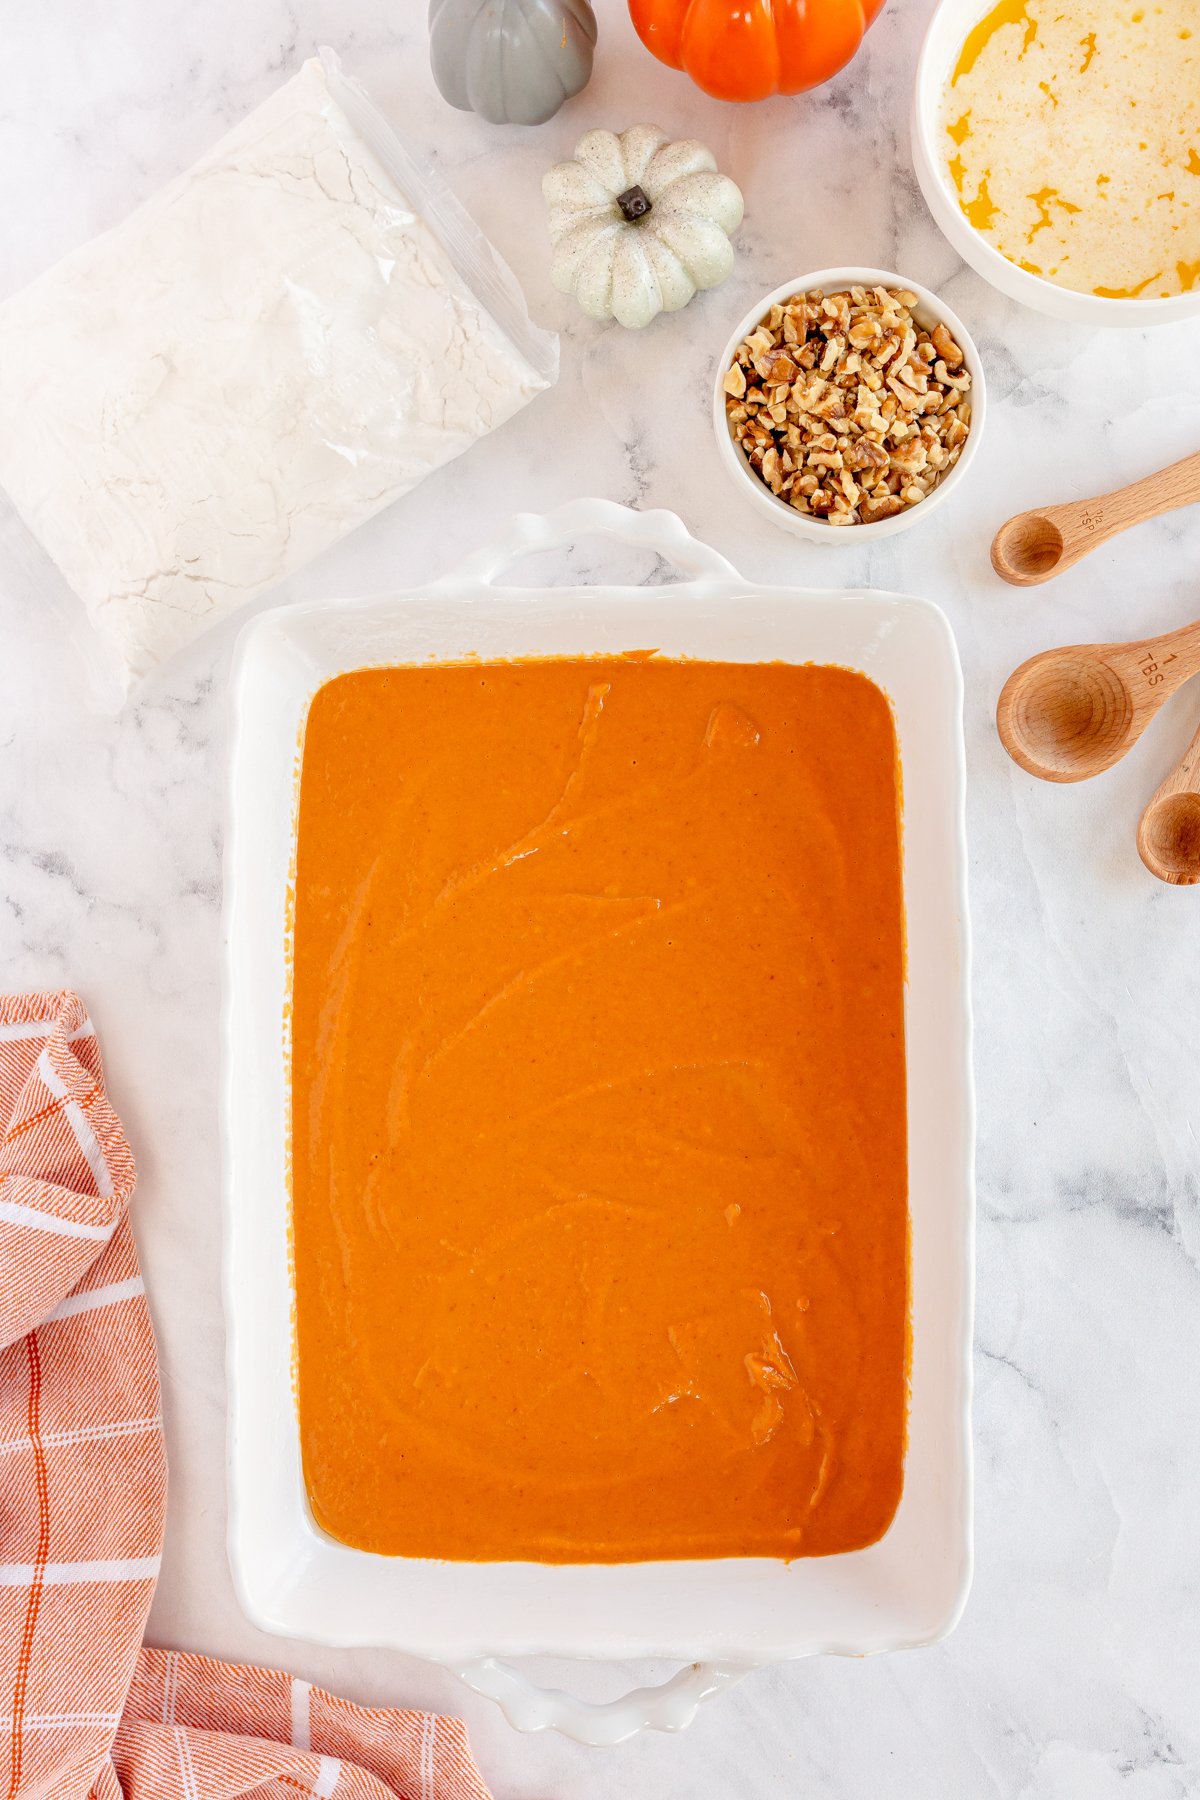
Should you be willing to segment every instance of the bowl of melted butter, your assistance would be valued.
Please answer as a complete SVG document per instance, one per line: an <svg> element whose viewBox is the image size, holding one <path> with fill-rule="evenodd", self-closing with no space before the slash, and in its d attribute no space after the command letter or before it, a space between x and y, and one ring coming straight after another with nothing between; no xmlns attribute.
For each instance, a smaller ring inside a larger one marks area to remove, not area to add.
<svg viewBox="0 0 1200 1800"><path fill-rule="evenodd" d="M1003 293L1050 315L1078 323L1145 325L1200 314L1200 4L1188 0L942 0L930 24L919 63L912 122L914 164L923 192L940 227L966 260Z"/></svg>

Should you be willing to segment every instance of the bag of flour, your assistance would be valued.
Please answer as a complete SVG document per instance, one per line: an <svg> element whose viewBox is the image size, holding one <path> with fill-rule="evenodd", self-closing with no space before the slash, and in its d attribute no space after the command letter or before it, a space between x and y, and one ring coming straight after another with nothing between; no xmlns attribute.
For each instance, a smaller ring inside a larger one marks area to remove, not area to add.
<svg viewBox="0 0 1200 1800"><path fill-rule="evenodd" d="M111 652L124 691L198 632L299 567L518 411L557 376L557 339L532 327L514 280L454 198L412 160L370 101L324 51L230 132L214 150L122 222L0 305L0 481L22 519L67 578Z"/></svg>

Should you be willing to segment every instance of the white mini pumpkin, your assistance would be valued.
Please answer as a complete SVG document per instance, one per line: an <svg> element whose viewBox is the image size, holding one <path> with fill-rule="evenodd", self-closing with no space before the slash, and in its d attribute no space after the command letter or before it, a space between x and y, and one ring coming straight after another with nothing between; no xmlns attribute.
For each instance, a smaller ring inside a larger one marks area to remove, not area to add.
<svg viewBox="0 0 1200 1800"><path fill-rule="evenodd" d="M685 306L698 290L717 286L732 272L733 252L729 238L743 220L743 199L736 184L718 171L712 153L695 139L670 142L659 128L643 124L618 134L602 129L590 130L577 142L574 159L556 164L543 178L543 192L549 211L553 282L560 291L574 294L584 312L596 319L614 318L625 327L643 328L662 310L673 311Z"/></svg>

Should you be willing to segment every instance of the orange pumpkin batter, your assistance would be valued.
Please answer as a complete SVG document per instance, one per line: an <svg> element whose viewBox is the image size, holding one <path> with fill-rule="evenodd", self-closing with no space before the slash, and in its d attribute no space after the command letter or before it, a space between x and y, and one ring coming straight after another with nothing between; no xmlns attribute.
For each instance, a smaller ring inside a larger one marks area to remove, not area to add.
<svg viewBox="0 0 1200 1800"><path fill-rule="evenodd" d="M300 1425L306 1483L316 1521L335 1537L370 1551L463 1560L609 1561L851 1551L878 1539L901 1494L907 1389L907 1229L902 906L895 741L887 700L865 677L833 667L683 663L644 657L408 667L343 675L315 695L304 736L295 899L292 1154Z"/></svg>

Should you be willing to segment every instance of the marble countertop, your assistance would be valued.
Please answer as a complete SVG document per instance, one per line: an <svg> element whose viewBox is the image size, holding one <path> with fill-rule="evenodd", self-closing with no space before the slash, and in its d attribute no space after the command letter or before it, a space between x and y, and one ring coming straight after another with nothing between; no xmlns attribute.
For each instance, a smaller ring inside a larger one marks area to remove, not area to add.
<svg viewBox="0 0 1200 1800"><path fill-rule="evenodd" d="M853 67L820 93L739 110L710 102L639 49L619 0L603 4L596 78L555 120L537 130L491 128L442 104L428 76L423 7L370 0L160 0L56 0L6 19L0 98L0 293L123 213L206 147L318 43L330 42L442 171L518 272L536 318L562 332L561 382L507 427L287 585L289 597L413 586L493 535L512 513L595 492L632 505L671 507L751 578L802 585L871 584L929 595L949 613L965 665L979 1118L976 1579L963 1624L938 1648L861 1662L824 1660L764 1671L707 1707L683 1737L648 1736L610 1753L516 1734L445 1672L395 1655L330 1652L257 1634L239 1613L225 1560L224 1361L220 1277L217 1033L228 628L212 637L116 723L90 711L82 671L34 571L0 533L0 955L6 988L76 985L92 1007L142 1174L134 1212L162 1354L172 1476L166 1559L151 1621L151 1641L285 1666L356 1698L463 1711L488 1782L508 1800L614 1800L624 1795L909 1800L928 1795L1157 1800L1200 1792L1197 1320L1200 1315L1200 895L1158 885L1134 852L1137 813L1200 719L1200 699L1185 691L1120 767L1082 788L1035 784L1008 763L991 726L996 693L1008 669L1045 644L1152 633L1200 613L1200 514L1176 514L1127 535L1049 587L1019 593L993 578L986 545L1010 511L1118 484L1196 448L1200 334L1194 322L1146 332L1086 333L1017 309L962 266L929 219L911 173L906 130L910 83L930 0L893 0ZM853 261L895 267L940 291L976 334L992 386L987 434L962 492L917 529L874 546L807 547L761 524L719 468L706 414L711 359L754 297L795 273ZM551 289L538 179L587 126L644 121L705 139L747 195L736 273L727 286L638 336L591 323ZM538 576L647 578L650 563L588 545ZM618 1676L590 1673L590 1692L616 1692Z"/></svg>

